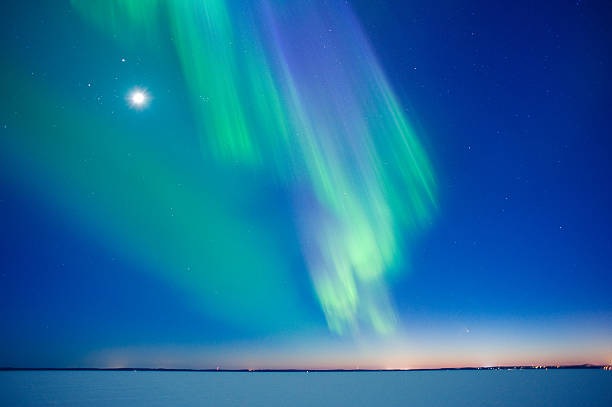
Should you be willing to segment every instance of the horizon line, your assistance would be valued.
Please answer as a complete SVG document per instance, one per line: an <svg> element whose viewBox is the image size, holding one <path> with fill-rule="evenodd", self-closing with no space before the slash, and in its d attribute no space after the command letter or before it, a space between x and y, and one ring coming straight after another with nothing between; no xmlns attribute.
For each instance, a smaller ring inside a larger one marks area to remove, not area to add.
<svg viewBox="0 0 612 407"><path fill-rule="evenodd" d="M200 369L178 368L157 368L135 367L104 368L90 367L75 367L71 368L49 367L0 367L0 371L101 371L166 372L251 372L260 372L264 373L269 372L303 372L307 373L314 372L401 372L424 371L478 370L514 370L569 369L595 369L612 370L612 366L608 365L586 364L574 364L572 365L506 365L479 367L468 366L462 367L420 368L374 369L344 369L340 368L330 369L306 369L298 368L276 369L260 369L242 368L232 369L210 368Z"/></svg>

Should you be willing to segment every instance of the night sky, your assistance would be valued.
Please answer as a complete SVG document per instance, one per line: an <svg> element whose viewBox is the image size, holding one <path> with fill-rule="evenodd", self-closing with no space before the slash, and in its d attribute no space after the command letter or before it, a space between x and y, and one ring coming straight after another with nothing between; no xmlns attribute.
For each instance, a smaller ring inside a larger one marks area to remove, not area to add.
<svg viewBox="0 0 612 407"><path fill-rule="evenodd" d="M612 9L605 1L310 1L48 0L1 5L0 138L0 366L27 367L306 368L404 368L533 364L612 364L612 187L611 135Z"/></svg>

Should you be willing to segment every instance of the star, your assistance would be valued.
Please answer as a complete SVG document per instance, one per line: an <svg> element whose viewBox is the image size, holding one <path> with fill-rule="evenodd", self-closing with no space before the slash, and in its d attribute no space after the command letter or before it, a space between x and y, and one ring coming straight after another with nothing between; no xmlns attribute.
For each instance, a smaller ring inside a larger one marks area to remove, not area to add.
<svg viewBox="0 0 612 407"><path fill-rule="evenodd" d="M147 107L150 100L150 96L145 89L139 88L133 88L128 94L127 99L129 104L131 108L141 110Z"/></svg>

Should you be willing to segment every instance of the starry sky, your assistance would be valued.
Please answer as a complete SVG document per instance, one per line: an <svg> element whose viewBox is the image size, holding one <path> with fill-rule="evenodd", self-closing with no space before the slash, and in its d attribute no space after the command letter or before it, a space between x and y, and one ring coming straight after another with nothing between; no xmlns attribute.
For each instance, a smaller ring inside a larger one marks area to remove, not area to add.
<svg viewBox="0 0 612 407"><path fill-rule="evenodd" d="M611 9L603 2L367 1L85 0L40 0L1 5L2 58L0 115L0 366L33 367L300 368L421 368L515 364L612 363L612 213L609 111L612 107Z"/></svg>

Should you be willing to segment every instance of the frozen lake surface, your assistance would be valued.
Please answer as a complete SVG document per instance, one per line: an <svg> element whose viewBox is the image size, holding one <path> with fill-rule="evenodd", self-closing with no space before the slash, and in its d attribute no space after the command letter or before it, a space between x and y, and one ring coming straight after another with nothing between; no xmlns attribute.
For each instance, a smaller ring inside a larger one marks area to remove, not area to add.
<svg viewBox="0 0 612 407"><path fill-rule="evenodd" d="M471 406L612 406L612 372L600 370L498 370L379 372L272 372L124 372L102 371L0 371L0 406L181 406L390 406Z"/></svg>

